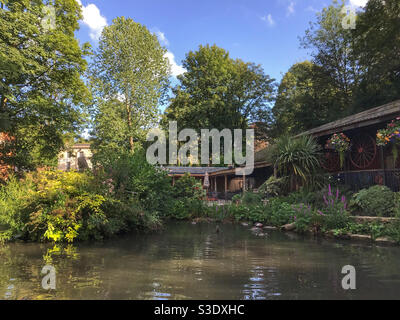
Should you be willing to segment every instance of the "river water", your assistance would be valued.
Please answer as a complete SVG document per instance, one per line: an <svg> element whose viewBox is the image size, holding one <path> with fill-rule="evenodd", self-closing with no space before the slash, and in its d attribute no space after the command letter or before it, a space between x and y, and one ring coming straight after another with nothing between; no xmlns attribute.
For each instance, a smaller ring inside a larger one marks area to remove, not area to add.
<svg viewBox="0 0 400 320"><path fill-rule="evenodd" d="M364 244L305 238L298 235L269 231L264 235L257 235L242 225L222 224L217 228L216 224L193 224L183 223L169 223L161 232L135 234L99 243L84 243L74 246L57 246L46 244L13 243L0 247L0 299L177 299L400 299L400 247L378 247ZM350 264L356 268L356 290L343 290L342 285L342 267ZM54 266L56 273L56 290L43 290L41 269L46 265Z"/></svg>

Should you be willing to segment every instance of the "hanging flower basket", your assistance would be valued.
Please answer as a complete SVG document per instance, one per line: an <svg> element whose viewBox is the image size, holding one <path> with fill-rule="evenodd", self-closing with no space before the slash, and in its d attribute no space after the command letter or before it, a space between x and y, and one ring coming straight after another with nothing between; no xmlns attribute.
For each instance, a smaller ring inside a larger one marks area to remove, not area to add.
<svg viewBox="0 0 400 320"><path fill-rule="evenodd" d="M343 168L344 164L345 156L346 152L350 149L350 139L343 133L336 133L332 135L332 136L327 142L325 147L327 148L325 149L330 149L335 151L339 153L340 159L340 167Z"/></svg>
<svg viewBox="0 0 400 320"><path fill-rule="evenodd" d="M378 130L377 135L377 145L383 147L391 145L392 149L393 159L394 157L394 162L395 164L398 158L398 145L400 145L400 117L398 117L388 124L386 129L384 129Z"/></svg>

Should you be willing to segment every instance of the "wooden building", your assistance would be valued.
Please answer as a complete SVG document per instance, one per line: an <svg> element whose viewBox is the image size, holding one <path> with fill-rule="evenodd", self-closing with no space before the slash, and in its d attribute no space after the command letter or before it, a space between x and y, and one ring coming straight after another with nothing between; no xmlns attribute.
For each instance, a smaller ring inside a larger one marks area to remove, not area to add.
<svg viewBox="0 0 400 320"><path fill-rule="evenodd" d="M383 184L388 186L395 191L400 191L400 156L395 163L391 148L377 146L376 141L377 130L385 129L390 122L400 116L400 100L388 104L374 108L365 111L318 127L303 133L316 137L322 146L324 146L322 165L329 172L336 176L343 183L350 186L353 190L357 190L377 184ZM341 168L338 153L325 147L328 139L335 133L343 133L350 138L350 150L346 153L344 167Z"/></svg>
<svg viewBox="0 0 400 320"><path fill-rule="evenodd" d="M376 140L377 131L386 128L390 122L400 116L400 100L388 104L367 110L363 112L326 124L298 135L310 135L315 137L323 148L322 166L342 183L347 185L356 191L363 188L378 184L386 185L395 191L400 191L400 155L395 164L390 147L377 147ZM266 162L268 147L255 153L255 170L250 176L236 176L236 168L186 168L174 167L170 174L177 177L185 173L189 173L203 181L207 171L210 182L209 191L222 199L230 199L233 195L244 191L258 189L273 173L273 165ZM334 133L343 133L350 138L350 149L345 156L345 165L341 169L339 154L335 151L325 147L327 142Z"/></svg>
<svg viewBox="0 0 400 320"><path fill-rule="evenodd" d="M173 183L183 175L188 174L200 180L204 186L204 178L208 175L209 182L208 193L211 198L230 199L236 194L242 193L243 191L256 189L264 183L273 173L273 169L271 165L265 162L257 162L254 166L254 172L250 175L236 175L236 168L232 167L167 167L169 174L173 179Z"/></svg>

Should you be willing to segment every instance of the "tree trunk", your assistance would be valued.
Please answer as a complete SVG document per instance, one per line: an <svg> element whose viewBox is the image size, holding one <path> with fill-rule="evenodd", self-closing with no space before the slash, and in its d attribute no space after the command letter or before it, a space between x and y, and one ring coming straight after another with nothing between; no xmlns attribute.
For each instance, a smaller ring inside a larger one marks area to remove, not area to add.
<svg viewBox="0 0 400 320"><path fill-rule="evenodd" d="M6 98L2 96L1 95L0 104L0 110L1 112L5 112L6 110L6 108L7 98Z"/></svg>
<svg viewBox="0 0 400 320"><path fill-rule="evenodd" d="M129 139L130 151L134 152L134 140L132 134L131 136L132 126L132 118L129 103L126 103L127 119L129 131Z"/></svg>

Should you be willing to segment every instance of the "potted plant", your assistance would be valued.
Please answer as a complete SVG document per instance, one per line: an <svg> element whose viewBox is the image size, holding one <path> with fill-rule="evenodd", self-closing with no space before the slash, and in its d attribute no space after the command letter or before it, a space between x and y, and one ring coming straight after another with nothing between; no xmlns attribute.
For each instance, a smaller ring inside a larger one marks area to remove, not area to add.
<svg viewBox="0 0 400 320"><path fill-rule="evenodd" d="M327 147L325 148L334 150L339 153L340 161L340 167L343 168L345 159L345 155L346 153L350 148L350 139L343 133L336 133L331 136L331 138L327 141L326 146Z"/></svg>
<svg viewBox="0 0 400 320"><path fill-rule="evenodd" d="M377 135L377 145L380 146L384 147L390 145L391 145L394 162L395 165L398 158L398 146L400 143L400 117L398 117L390 122L387 126L387 128L385 129L378 130Z"/></svg>

